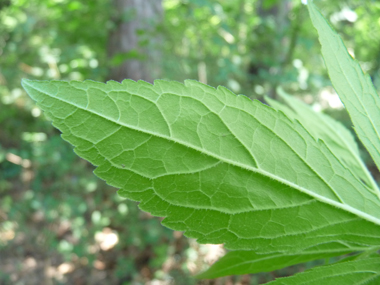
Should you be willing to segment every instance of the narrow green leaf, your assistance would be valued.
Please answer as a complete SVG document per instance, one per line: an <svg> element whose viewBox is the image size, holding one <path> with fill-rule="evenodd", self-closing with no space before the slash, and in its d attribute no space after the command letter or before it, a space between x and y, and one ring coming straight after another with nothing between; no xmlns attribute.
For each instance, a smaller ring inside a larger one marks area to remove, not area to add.
<svg viewBox="0 0 380 285"><path fill-rule="evenodd" d="M120 188L119 195L140 202L140 208L157 216L165 217L163 224L175 230L185 231L187 236L197 238L200 243L225 243L226 248L235 249L254 250L259 253L284 252L299 252L303 250L318 250L320 246L333 250L346 250L350 247L380 245L380 201L372 192L343 166L322 141L317 141L297 122L258 101L252 101L244 96L237 96L222 86L216 89L194 81L182 83L156 80L154 86L142 81L136 82L127 79L121 83L110 81L106 84L89 81L82 82L42 81L23 80L23 86L62 133L62 137L74 145L76 153L98 167L94 173L111 185Z"/></svg>
<svg viewBox="0 0 380 285"><path fill-rule="evenodd" d="M362 285L376 285L380 284L380 257L372 258L343 262L325 266L317 267L302 273L300 273L290 277L280 278L266 284L275 285L279 284L284 285L300 285L304 284L311 285L335 285L339 284Z"/></svg>
<svg viewBox="0 0 380 285"><path fill-rule="evenodd" d="M344 165L348 168L371 188L376 195L380 196L380 193L376 183L369 172L364 163L361 159L359 154L359 150L353 136L348 129L339 122L327 115L320 112L316 112L306 104L285 93L280 87L277 90L278 95L285 100L285 101L295 112L291 110L277 101L267 98L266 99L270 105L279 110L283 111L288 117L299 120L304 127L317 139L322 139L339 160Z"/></svg>
<svg viewBox="0 0 380 285"><path fill-rule="evenodd" d="M373 85L369 76L364 74L358 62L352 58L338 34L330 26L313 3L309 3L308 6L313 25L317 29L322 47L322 52L328 71L330 78L335 89L351 117L355 129L360 139L369 152L377 166L380 170L380 99Z"/></svg>
<svg viewBox="0 0 380 285"><path fill-rule="evenodd" d="M279 111L282 111L285 115L291 119L295 120L295 119L299 120L305 127L305 123L300 121L300 116L296 114L296 112L292 109L276 100L273 99L268 96L264 96L266 102L273 108ZM308 130L309 132L311 131L309 130Z"/></svg>
<svg viewBox="0 0 380 285"><path fill-rule="evenodd" d="M372 258L379 258L379 253L380 247L379 246L368 249L358 254L352 255L351 255L342 259L335 263L341 263L349 261L358 260L360 260Z"/></svg>
<svg viewBox="0 0 380 285"><path fill-rule="evenodd" d="M275 254L258 254L252 251L233 251L229 252L215 263L206 271L196 276L196 278L203 279L209 279L221 277L223 276L249 274L264 272L269 272L297 264L319 259L323 259L346 254L350 252L363 250L362 248L352 249L345 251L336 251L336 252L321 248L321 250L312 252L306 251L295 254L283 254L279 253Z"/></svg>

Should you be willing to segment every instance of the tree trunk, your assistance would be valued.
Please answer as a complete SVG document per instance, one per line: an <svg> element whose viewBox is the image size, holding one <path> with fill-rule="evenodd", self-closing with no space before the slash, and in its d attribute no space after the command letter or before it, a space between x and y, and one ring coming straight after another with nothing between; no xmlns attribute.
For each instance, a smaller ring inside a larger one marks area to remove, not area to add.
<svg viewBox="0 0 380 285"><path fill-rule="evenodd" d="M157 28L162 19L162 0L114 0L114 6L117 10L117 16L114 22L116 26L110 33L108 50L108 54L111 62L114 66L111 70L109 79L120 81L124 79L143 80L151 82L160 75L160 65L159 60L160 56L159 48L160 38L157 32Z"/></svg>
<svg viewBox="0 0 380 285"><path fill-rule="evenodd" d="M262 24L258 26L253 31L260 40L261 41L252 42L250 48L253 52L248 72L252 83L257 84L270 78L271 87L267 91L267 95L273 98L276 96L275 91L281 73L286 64L291 60L296 38L289 39L286 32L289 28L290 22L288 17L289 13L292 9L292 0L279 0L269 2L265 0L259 0L257 3L257 14L262 18ZM269 24L272 20L274 24Z"/></svg>

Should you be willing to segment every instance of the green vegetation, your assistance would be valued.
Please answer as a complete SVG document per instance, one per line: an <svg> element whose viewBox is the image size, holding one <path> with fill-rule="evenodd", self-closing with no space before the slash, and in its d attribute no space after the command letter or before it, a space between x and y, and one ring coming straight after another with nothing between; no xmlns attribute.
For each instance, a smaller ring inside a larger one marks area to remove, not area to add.
<svg viewBox="0 0 380 285"><path fill-rule="evenodd" d="M62 133L62 138L74 145L76 153L96 166L95 174L112 186L119 188L119 196L140 202L140 209L165 218L162 223L172 229L185 232L186 236L194 238L200 243L225 244L226 249L252 251L256 258L248 257L249 262L262 258L276 260L275 268L293 265L294 260L310 261L319 258L327 258L349 252L372 251L379 249L380 203L380 191L358 156L357 147L353 141L342 151L335 155L321 139L329 135L332 143L338 144L342 139L327 129L318 136L312 136L302 123L293 120L258 101L252 101L244 96L236 96L224 87L216 89L194 81L187 81L183 84L156 80L154 85L141 81L124 80L121 84L113 81L104 84L90 81L37 81L23 80L23 87ZM313 4L309 4L311 18L319 33L324 57L332 82L351 116L359 138L368 149L376 164L380 164L379 110L380 102L369 77L364 76L359 65L351 58L341 40L332 30ZM287 279L290 284L306 275L309 280L345 283L350 282L378 281L379 272L370 270L364 275L365 266L377 267L380 256L340 263ZM358 173L349 170L344 162L348 151L356 160L355 169L361 169ZM225 276L224 267L231 268L232 263L227 261L214 277ZM246 251L232 253L246 261ZM263 257L257 254L278 254ZM236 274L233 269L227 274ZM201 277L209 277L204 272Z"/></svg>
<svg viewBox="0 0 380 285"><path fill-rule="evenodd" d="M136 29L139 39L138 48L124 52L105 51L106 42L120 24L133 22L139 9L121 14L107 1L90 4L52 0L44 3L16 1L2 10L0 16L3 25L2 78L0 147L0 250L6 265L13 255L15 259L0 276L2 282L47 282L68 283L79 282L119 284L143 284L152 280L185 284L210 284L193 278L220 278L221 282L240 282L244 284L260 284L307 269L311 270L271 283L292 284L376 284L379 280L379 200L378 177L375 165L379 166L379 99L375 88L379 66L375 61L359 63L353 60L340 39L313 5L309 5L312 22L318 31L326 66L333 85L351 117L356 133L351 132L351 124L343 110L326 110L332 117L317 112L288 94L306 95L304 100L319 102L310 93L332 96L318 51L305 6L298 2L265 1L219 3L215 1L163 1L164 17L156 27ZM104 81L125 61L151 65L152 74L161 73L163 78L180 80L194 78L211 85L224 85L233 91L249 94L237 96L224 87L214 88L192 80L183 83L157 79L153 85L143 81L109 81L105 84L92 81L44 81L24 79L22 85L38 106L33 105L20 88L19 79L27 74L30 79L90 79ZM353 2L355 12L342 5L341 14L334 14L338 30L344 33L362 32L372 24L366 7ZM162 223L167 227L181 232L200 243L224 244L230 251L207 270L205 260L213 248L197 244L162 226L150 215L164 217ZM348 39L349 50L367 60L375 58L376 44L353 46L353 39ZM92 164L79 160L48 122L39 118L42 111L62 133L62 137L75 146L74 151ZM107 185L91 175L92 165L96 166L95 174L119 190L119 196ZM321 6L327 14L338 7L332 2ZM252 98L264 98L273 109ZM380 6L371 2L372 13ZM261 273L236 277L222 276ZM91 31L98 30L96 37L91 37ZM361 66L370 74L364 77ZM343 119L342 124L331 117ZM274 99L281 98L287 105Z"/></svg>

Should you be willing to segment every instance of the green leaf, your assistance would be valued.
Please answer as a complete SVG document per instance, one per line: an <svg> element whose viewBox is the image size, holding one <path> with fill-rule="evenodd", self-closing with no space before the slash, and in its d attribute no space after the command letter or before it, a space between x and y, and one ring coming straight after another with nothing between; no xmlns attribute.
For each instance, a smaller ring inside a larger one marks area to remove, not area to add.
<svg viewBox="0 0 380 285"><path fill-rule="evenodd" d="M364 74L358 62L351 57L340 37L330 26L313 3L309 3L308 7L314 27L317 29L322 47L322 52L328 71L330 78L335 89L351 117L355 129L360 139L369 152L377 166L380 170L380 99L373 85L369 76Z"/></svg>
<svg viewBox="0 0 380 285"><path fill-rule="evenodd" d="M293 120L297 119L298 120L305 126L306 124L300 120L300 116L292 109L276 100L273 99L268 96L264 96L266 102L273 108L284 113L286 116ZM311 132L311 130L307 130L310 132ZM278 89L277 92L278 94Z"/></svg>
<svg viewBox="0 0 380 285"><path fill-rule="evenodd" d="M156 80L154 86L142 81L136 82L127 79L121 83L110 81L106 84L89 81L82 82L42 81L23 80L23 87L53 121L54 125L63 132L62 137L74 145L76 153L98 167L94 173L111 185L120 188L119 195L142 203L138 207L157 216L166 217L162 223L170 228L184 232L187 236L197 238L199 243L225 243L226 248L233 249L254 250L258 253L285 252L299 252L303 250L345 250L351 247L380 245L380 201L368 188L343 166L322 141L317 141L297 122L258 101L252 101L244 96L237 96L222 86L216 89L194 81L181 83Z"/></svg>
<svg viewBox="0 0 380 285"><path fill-rule="evenodd" d="M359 154L359 150L352 134L339 122L327 115L320 112L316 112L306 104L285 93L281 88L277 88L277 92L280 97L284 99L286 103L294 109L294 111L291 110L277 101L274 100L267 97L266 100L271 106L283 112L290 118L299 120L304 127L312 134L315 139L322 139L334 154L337 156L341 163L351 170L354 174L368 185L372 189L375 194L379 196L380 193L376 183L369 172L364 163L361 159Z"/></svg>
<svg viewBox="0 0 380 285"><path fill-rule="evenodd" d="M275 285L279 284L284 285L291 285L295 284L300 285L304 284L311 285L321 285L319 284L328 285L344 284L357 285L375 285L380 284L380 258L371 258L360 260L349 261L320 267L316 267L303 273L300 273L290 277L280 278L266 284Z"/></svg>
<svg viewBox="0 0 380 285"><path fill-rule="evenodd" d="M308 251L295 254L267 254L261 255L251 251L233 251L229 252L215 263L206 271L196 276L196 278L203 279L209 279L232 275L250 274L262 272L268 272L280 269L300 263L306 262L319 259L324 259L348 253L354 251L364 250L360 248L355 249L353 248L346 251L337 251L335 252L327 250L327 253L323 250L312 252Z"/></svg>

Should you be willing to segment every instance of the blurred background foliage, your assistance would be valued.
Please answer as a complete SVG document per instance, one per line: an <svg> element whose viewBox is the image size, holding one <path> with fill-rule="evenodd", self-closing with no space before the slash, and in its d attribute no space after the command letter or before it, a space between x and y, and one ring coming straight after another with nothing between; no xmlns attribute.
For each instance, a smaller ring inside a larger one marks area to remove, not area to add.
<svg viewBox="0 0 380 285"><path fill-rule="evenodd" d="M268 274L229 277L208 281L196 281L190 276L204 269L224 252L220 246L201 245L160 225L160 220L140 211L135 203L123 200L108 186L92 174L93 167L76 156L71 146L64 141L22 89L20 83L21 78L40 79L78 80L89 79L101 81L129 78L151 81L155 78L174 80L195 79L213 86L223 85L236 92L261 101L265 94L276 99L276 87L280 85L288 92L313 105L314 110L323 110L349 127L351 124L329 82L320 53L320 47L305 6L301 0L162 0L100 0L96 1L70 0L0 0L0 284L259 284L306 269L318 263L304 264ZM380 2L376 0L318 0L317 4L342 36L351 54L359 60L364 70L369 73L376 87L380 89ZM368 155L363 149L363 157L378 181L379 177Z"/></svg>

